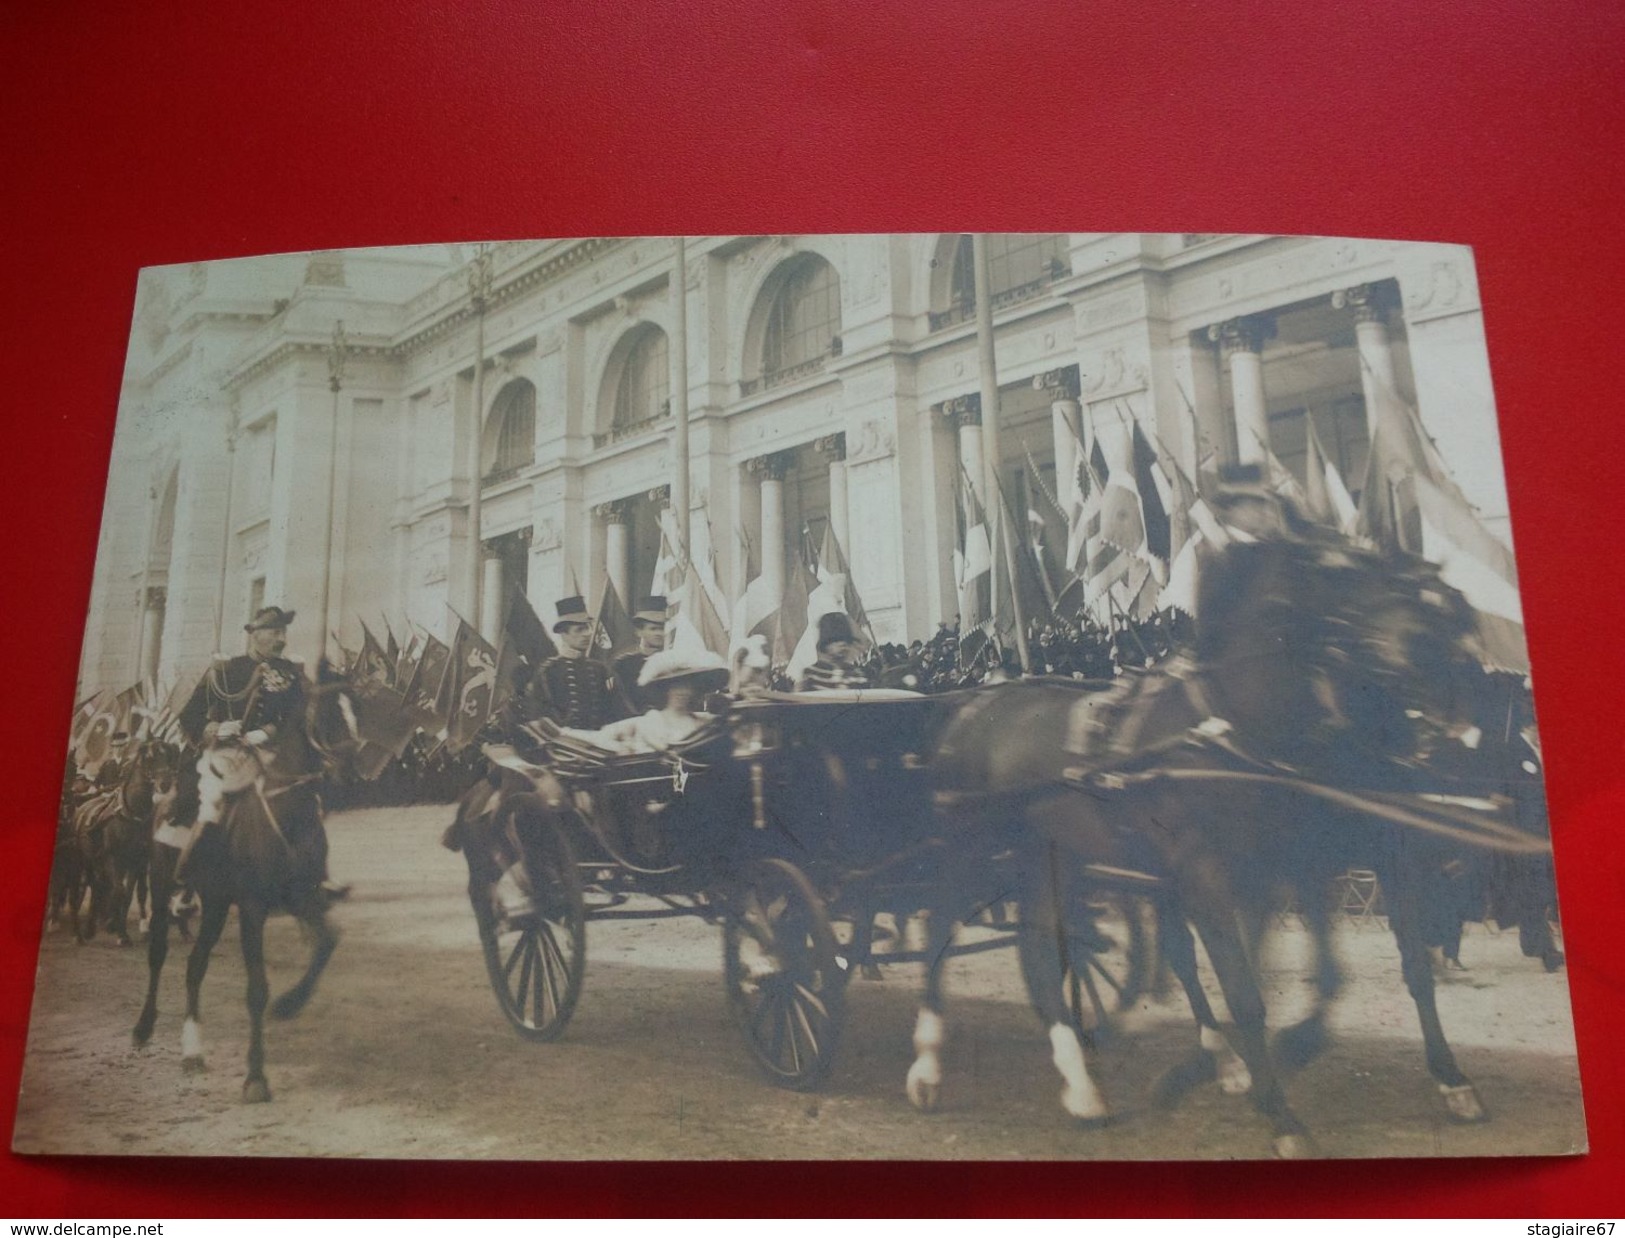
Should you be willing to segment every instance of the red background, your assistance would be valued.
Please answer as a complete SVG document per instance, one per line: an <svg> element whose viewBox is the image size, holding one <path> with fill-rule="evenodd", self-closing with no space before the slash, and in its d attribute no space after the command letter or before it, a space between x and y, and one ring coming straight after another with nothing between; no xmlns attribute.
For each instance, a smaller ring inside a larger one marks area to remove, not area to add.
<svg viewBox="0 0 1625 1238"><path fill-rule="evenodd" d="M1593 1153L1583 1159L1239 1166L520 1166L35 1159L0 1160L0 1212L26 1217L691 1211L1483 1214L1579 1216L1620 1212L1625 1080L1613 1035L1622 1004L1625 871L1616 825L1625 805L1620 697L1625 675L1618 537L1625 500L1618 293L1625 180L1625 8L1595 0L1523 0L1097 4L940 1L884 12L870 0L547 6L517 0L90 4L12 0L1 15L5 357L9 603L2 608L5 902L0 917L0 1128L11 1129L62 760L136 273L141 265L324 247L582 234L987 229L1310 232L1471 242L1477 252L1536 675Z"/></svg>

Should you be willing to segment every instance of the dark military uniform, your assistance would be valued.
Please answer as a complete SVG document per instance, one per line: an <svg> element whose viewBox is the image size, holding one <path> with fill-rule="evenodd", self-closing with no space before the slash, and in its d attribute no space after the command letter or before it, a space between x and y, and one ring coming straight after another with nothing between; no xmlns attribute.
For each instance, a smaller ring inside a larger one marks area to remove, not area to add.
<svg viewBox="0 0 1625 1238"><path fill-rule="evenodd" d="M625 717L637 717L653 708L658 708L662 702L651 699L651 694L639 686L638 681L648 656L639 650L616 657L612 664L613 681L620 707L620 714Z"/></svg>
<svg viewBox="0 0 1625 1238"><path fill-rule="evenodd" d="M571 658L556 656L546 661L532 681L530 695L532 716L546 716L563 726L580 729L598 729L614 719L617 713L610 674L602 663L589 657Z"/></svg>
<svg viewBox="0 0 1625 1238"><path fill-rule="evenodd" d="M241 722L244 732L259 729L278 732L293 724L302 735L305 717L305 695L302 669L295 663L275 656L261 661L245 654L213 664L180 714L179 724L192 745L201 747L205 725L230 721Z"/></svg>
<svg viewBox="0 0 1625 1238"><path fill-rule="evenodd" d="M809 692L825 690L848 690L874 687L872 679L863 668L842 666L821 657L804 671L795 689L800 692Z"/></svg>

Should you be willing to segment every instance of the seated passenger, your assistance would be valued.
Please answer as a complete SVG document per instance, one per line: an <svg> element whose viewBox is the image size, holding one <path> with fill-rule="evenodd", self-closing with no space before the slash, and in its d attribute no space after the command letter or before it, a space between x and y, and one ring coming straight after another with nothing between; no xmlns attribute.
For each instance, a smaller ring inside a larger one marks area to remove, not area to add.
<svg viewBox="0 0 1625 1238"><path fill-rule="evenodd" d="M818 618L817 659L802 675L796 689L801 692L840 689L872 688L873 682L861 664L860 643L851 619L843 612L829 612Z"/></svg>
<svg viewBox="0 0 1625 1238"><path fill-rule="evenodd" d="M707 695L728 685L729 667L720 656L706 651L687 653L676 650L666 650L649 655L639 676L638 685L645 699L662 700L662 704L637 717L627 719L594 731L562 727L561 733L622 755L664 751L688 741L714 719L699 708Z"/></svg>

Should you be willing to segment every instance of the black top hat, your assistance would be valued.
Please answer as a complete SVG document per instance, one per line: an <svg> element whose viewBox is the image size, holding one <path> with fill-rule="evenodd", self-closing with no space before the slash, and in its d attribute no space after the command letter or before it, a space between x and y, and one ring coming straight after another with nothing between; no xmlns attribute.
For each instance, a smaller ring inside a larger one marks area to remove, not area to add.
<svg viewBox="0 0 1625 1238"><path fill-rule="evenodd" d="M856 642L858 638L851 619L844 612L834 611L820 616L818 620L818 631L816 648L820 653L832 644L839 642Z"/></svg>
<svg viewBox="0 0 1625 1238"><path fill-rule="evenodd" d="M635 623L644 623L664 625L667 619L667 598L656 595L651 595L643 598L633 617Z"/></svg>
<svg viewBox="0 0 1625 1238"><path fill-rule="evenodd" d="M285 611L275 606L267 606L256 611L250 622L244 625L244 630L250 632L261 630L285 629L293 622L296 612L291 610Z"/></svg>
<svg viewBox="0 0 1625 1238"><path fill-rule="evenodd" d="M556 605L557 617L552 630L556 633L562 632L566 627L583 626L591 623L584 598L580 596L573 596L559 600Z"/></svg>

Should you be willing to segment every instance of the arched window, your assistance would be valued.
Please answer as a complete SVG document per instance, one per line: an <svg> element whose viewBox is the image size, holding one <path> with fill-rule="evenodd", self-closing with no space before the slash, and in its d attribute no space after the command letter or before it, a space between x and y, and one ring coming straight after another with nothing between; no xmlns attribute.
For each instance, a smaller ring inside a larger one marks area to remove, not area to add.
<svg viewBox="0 0 1625 1238"><path fill-rule="evenodd" d="M764 331L761 370L764 381L771 381L774 376L786 376L800 367L813 365L827 356L839 354L840 316L840 283L834 270L825 260L809 254L799 259L783 279L770 308Z"/></svg>
<svg viewBox="0 0 1625 1238"><path fill-rule="evenodd" d="M486 481L503 479L534 463L535 415L535 389L528 380L519 379L510 383L500 391L492 407L491 420L496 432L495 444L490 466L486 474Z"/></svg>
<svg viewBox="0 0 1625 1238"><path fill-rule="evenodd" d="M991 285L991 300L995 308L1022 300L1043 290L1052 280L1068 273L1065 236L1061 234L990 234L988 238L988 257ZM972 237L963 234L955 247L947 307L932 314L932 328L936 329L973 318L975 314L975 278Z"/></svg>
<svg viewBox="0 0 1625 1238"><path fill-rule="evenodd" d="M664 416L670 392L670 363L667 337L664 332L652 325L641 329L627 351L617 383L611 429L620 430Z"/></svg>

